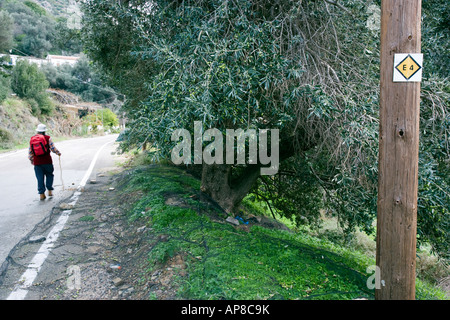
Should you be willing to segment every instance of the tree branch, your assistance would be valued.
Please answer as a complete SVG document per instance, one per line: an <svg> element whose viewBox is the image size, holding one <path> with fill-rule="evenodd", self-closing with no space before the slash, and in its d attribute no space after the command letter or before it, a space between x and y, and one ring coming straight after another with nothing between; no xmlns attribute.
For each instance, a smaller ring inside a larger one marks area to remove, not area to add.
<svg viewBox="0 0 450 320"><path fill-rule="evenodd" d="M260 197L265 201L269 208L271 212L273 218L276 219L276 217L270 204L269 198L268 200L265 196L264 196L257 192L255 192L253 193Z"/></svg>
<svg viewBox="0 0 450 320"><path fill-rule="evenodd" d="M353 16L351 12L349 10L339 3L338 2L339 0L332 1L330 0L323 0L327 3L337 7L344 11L348 14Z"/></svg>

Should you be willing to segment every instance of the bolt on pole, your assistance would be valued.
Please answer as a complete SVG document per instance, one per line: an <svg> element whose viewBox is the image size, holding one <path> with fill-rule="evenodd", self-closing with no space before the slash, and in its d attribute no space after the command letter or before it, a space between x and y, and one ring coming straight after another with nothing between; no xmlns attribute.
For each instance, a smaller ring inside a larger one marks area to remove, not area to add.
<svg viewBox="0 0 450 320"><path fill-rule="evenodd" d="M414 58L421 52L421 0L381 0L380 94L379 155L379 173L377 209L377 240L376 259L382 285L375 292L375 299L380 300L415 300L415 284L417 216L418 166L420 94L421 60ZM418 81L418 71L420 71L420 76ZM393 79L400 76L400 80Z"/></svg>

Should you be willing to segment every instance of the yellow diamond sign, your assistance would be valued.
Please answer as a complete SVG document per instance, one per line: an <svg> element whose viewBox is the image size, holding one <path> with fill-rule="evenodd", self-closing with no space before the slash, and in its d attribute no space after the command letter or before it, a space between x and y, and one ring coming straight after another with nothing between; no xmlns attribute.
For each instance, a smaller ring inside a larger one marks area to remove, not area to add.
<svg viewBox="0 0 450 320"><path fill-rule="evenodd" d="M423 58L422 54L395 54L394 61L394 82L413 82L421 80L422 70L422 64Z"/></svg>
<svg viewBox="0 0 450 320"><path fill-rule="evenodd" d="M421 66L417 64L417 62L409 55L399 63L396 67L397 70L404 76L406 80L409 80L420 68L421 70Z"/></svg>

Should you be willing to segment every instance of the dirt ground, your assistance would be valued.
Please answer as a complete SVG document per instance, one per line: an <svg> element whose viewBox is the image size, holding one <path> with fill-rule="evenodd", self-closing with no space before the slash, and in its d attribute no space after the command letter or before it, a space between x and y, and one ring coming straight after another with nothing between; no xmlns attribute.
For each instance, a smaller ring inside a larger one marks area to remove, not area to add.
<svg viewBox="0 0 450 320"><path fill-rule="evenodd" d="M158 242L167 241L167 236L154 234L151 227L144 225L142 221L130 222L126 214L134 199L141 197L142 193L130 194L121 193L121 180L131 173L122 168L107 168L87 184L74 207L68 206L69 199L55 206L50 215L45 219L10 252L8 262L0 272L0 299L6 299L11 291L16 287L21 276L64 210L72 209L70 216L55 245L44 263L26 297L28 300L176 300L176 282L172 281L173 275L184 276L186 267L182 255L175 255L163 265L149 265L148 254ZM286 227L270 219L264 219L258 223L266 227ZM184 205L169 193L165 203L169 205ZM243 225L237 228L247 227Z"/></svg>
<svg viewBox="0 0 450 320"><path fill-rule="evenodd" d="M26 297L27 300L121 300L125 299L140 300L154 299L161 300L175 299L175 289L172 285L171 279L175 270L183 273L184 266L182 256L175 256L163 266L148 266L148 251L159 241L164 241L164 237L156 237L147 226L129 222L125 215L131 199L129 194L123 195L117 187L122 175L113 175L107 172L100 172L95 181L86 185L55 245L47 258ZM68 208L64 202L53 208L51 215L37 226L29 236L22 240L11 252L6 270L0 275L0 299L5 299L17 284L18 280L62 212ZM153 272L146 272L151 267Z"/></svg>

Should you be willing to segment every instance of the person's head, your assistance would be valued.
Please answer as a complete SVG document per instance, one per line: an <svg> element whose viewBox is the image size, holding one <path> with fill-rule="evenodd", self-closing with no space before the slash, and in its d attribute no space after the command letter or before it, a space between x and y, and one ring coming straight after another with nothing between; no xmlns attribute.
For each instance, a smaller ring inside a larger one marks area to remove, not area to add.
<svg viewBox="0 0 450 320"><path fill-rule="evenodd" d="M46 126L43 124L39 124L36 130L38 134L45 134L46 130Z"/></svg>

